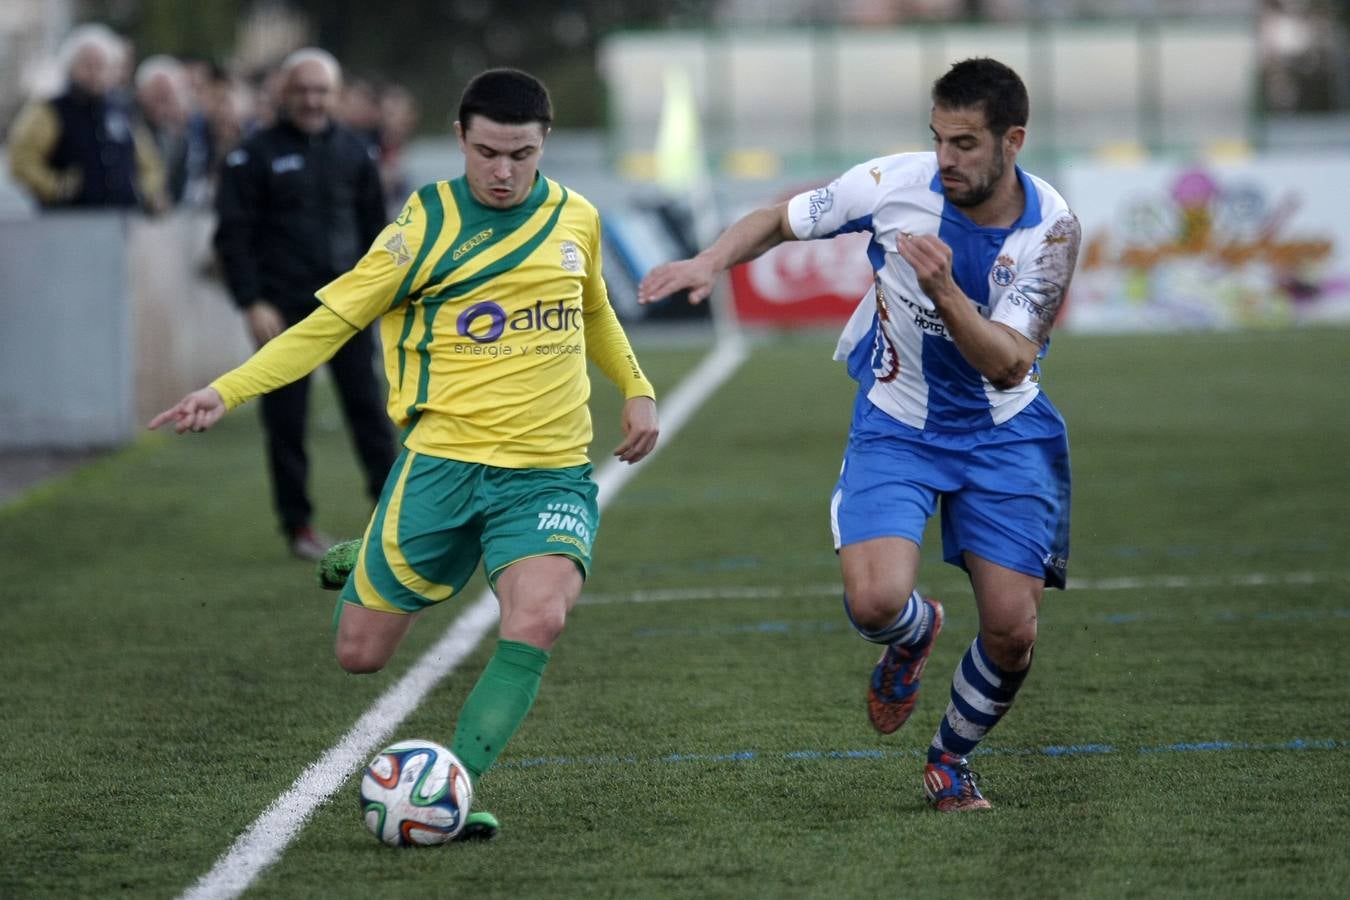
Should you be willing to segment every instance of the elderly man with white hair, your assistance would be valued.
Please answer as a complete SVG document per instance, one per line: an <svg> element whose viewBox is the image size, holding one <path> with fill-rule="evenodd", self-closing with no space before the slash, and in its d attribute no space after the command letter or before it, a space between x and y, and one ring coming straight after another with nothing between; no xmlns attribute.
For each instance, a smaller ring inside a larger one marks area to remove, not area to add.
<svg viewBox="0 0 1350 900"><path fill-rule="evenodd" d="M72 31L59 50L66 86L56 97L31 101L17 116L8 141L12 175L43 208L110 206L128 208L139 206L155 213L166 208L164 167L148 133L132 117L114 92L125 50L116 34L103 25L84 25Z"/></svg>
<svg viewBox="0 0 1350 900"><path fill-rule="evenodd" d="M134 80L136 106L139 117L153 140L166 171L166 191L171 202L176 205L189 196L195 198L205 196L211 150L201 127L194 127L200 120L200 114L196 111L192 85L185 65L170 55L158 54L143 60L136 69Z"/></svg>
<svg viewBox="0 0 1350 900"><path fill-rule="evenodd" d="M227 156L216 195L218 226L215 243L231 294L244 313L253 339L259 347L313 312L319 305L315 292L355 265L387 222L384 197L376 164L364 142L334 119L342 76L336 60L324 50L306 47L285 58L279 72L279 115L277 123L252 135ZM264 396L261 403L276 515L292 555L306 559L319 559L332 543L313 527L305 441L309 379L304 378ZM367 328L340 348L328 362L372 502L378 498L397 451L393 431L384 409L384 390L375 373L376 342Z"/></svg>

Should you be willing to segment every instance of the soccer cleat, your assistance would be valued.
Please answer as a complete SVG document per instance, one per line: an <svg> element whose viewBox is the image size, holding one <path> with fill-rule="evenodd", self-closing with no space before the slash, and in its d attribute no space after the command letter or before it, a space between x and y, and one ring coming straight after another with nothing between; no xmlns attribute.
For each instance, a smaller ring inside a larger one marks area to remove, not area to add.
<svg viewBox="0 0 1350 900"><path fill-rule="evenodd" d="M942 752L939 762L929 762L924 769L924 791L929 802L937 811L956 812L990 809L992 804L982 796L976 784L976 774L972 772L965 758Z"/></svg>
<svg viewBox="0 0 1350 900"><path fill-rule="evenodd" d="M361 539L353 539L332 545L319 559L316 568L316 576L320 587L326 590L341 590L350 574L355 569L362 544Z"/></svg>
<svg viewBox="0 0 1350 900"><path fill-rule="evenodd" d="M463 827L454 840L461 842L466 841L489 841L498 837L500 833L500 824L494 815L485 811L477 811L470 813Z"/></svg>
<svg viewBox="0 0 1350 900"><path fill-rule="evenodd" d="M882 734L891 734L900 728L910 716L916 705L922 672L943 623L943 606L932 598L923 598L931 611L931 623L928 636L922 644L908 647L893 645L888 646L873 671L868 694L868 714L874 728Z"/></svg>
<svg viewBox="0 0 1350 900"><path fill-rule="evenodd" d="M298 558L310 561L319 561L333 545L333 540L310 526L302 526L292 531L289 543L289 549L292 555Z"/></svg>

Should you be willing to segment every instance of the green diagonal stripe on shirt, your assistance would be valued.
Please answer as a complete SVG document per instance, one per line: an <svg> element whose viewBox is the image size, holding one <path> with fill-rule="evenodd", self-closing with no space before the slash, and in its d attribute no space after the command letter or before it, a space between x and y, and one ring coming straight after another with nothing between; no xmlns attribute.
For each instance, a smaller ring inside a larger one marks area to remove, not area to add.
<svg viewBox="0 0 1350 900"><path fill-rule="evenodd" d="M422 202L427 220L422 243L415 260L404 279L390 307L391 311L404 301L410 290L417 271L421 268L431 248L435 243L444 224L444 208L438 191L435 184L429 184L419 189L418 195ZM415 318L415 314L411 306L406 312L403 328L398 343L398 388L401 389L406 368L406 354L404 344L411 331Z"/></svg>
<svg viewBox="0 0 1350 900"><path fill-rule="evenodd" d="M514 233L531 218L548 197L548 181L542 177L538 179L535 186L520 205L508 210L497 210L486 207L474 198L463 176L449 183L460 219L460 229L445 253L437 262L426 284L430 287L438 285L449 277L456 270ZM484 229L492 229L491 237L463 251L457 259L454 255Z"/></svg>
<svg viewBox="0 0 1350 900"><path fill-rule="evenodd" d="M408 411L411 416L416 408L426 402L429 390L430 372L430 357L426 350L432 339L432 323L441 303L470 291L481 282L497 277L518 265L541 245L555 227L569 198L568 192L562 187L562 193L556 208L546 223L520 247L486 267L471 279L452 285L446 290L422 301L427 310L424 316L424 337L418 344L419 376L417 395L413 405Z"/></svg>
<svg viewBox="0 0 1350 900"><path fill-rule="evenodd" d="M513 269L538 248L554 229L569 198L566 188L561 188L561 195L557 207L546 222L538 230L519 247L487 266L480 272L463 281L449 285L446 289L434 295L438 298L453 298L466 294L485 281L489 281Z"/></svg>

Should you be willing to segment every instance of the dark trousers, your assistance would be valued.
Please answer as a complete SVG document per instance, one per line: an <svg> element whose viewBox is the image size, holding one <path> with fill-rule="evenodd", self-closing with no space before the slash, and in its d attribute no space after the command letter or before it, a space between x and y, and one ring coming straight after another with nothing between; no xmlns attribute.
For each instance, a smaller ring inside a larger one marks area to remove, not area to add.
<svg viewBox="0 0 1350 900"><path fill-rule="evenodd" d="M383 390L375 371L376 343L369 327L347 341L328 363L355 451L365 474L366 490L372 501L377 500L396 455L396 447L392 426L386 414ZM298 529L310 524L312 508L308 490L308 460L305 443L310 381L307 377L263 396L261 400L261 414L266 436L274 505L285 533L290 536Z"/></svg>

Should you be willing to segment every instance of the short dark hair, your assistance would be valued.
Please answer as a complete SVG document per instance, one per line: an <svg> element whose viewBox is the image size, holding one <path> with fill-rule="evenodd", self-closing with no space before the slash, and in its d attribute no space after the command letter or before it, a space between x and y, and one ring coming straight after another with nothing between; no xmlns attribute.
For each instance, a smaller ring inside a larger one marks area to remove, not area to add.
<svg viewBox="0 0 1350 900"><path fill-rule="evenodd" d="M514 125L538 122L546 129L551 125L553 114L549 93L542 82L525 72L509 68L498 68L484 71L471 80L462 94L457 119L467 131L472 116L481 115L495 122Z"/></svg>
<svg viewBox="0 0 1350 900"><path fill-rule="evenodd" d="M988 127L993 134L1001 136L1011 127L1025 127L1029 116L1029 99L1024 83L1014 70L998 61L987 57L965 59L952 65L950 69L933 84L931 95L934 105L946 109L982 109Z"/></svg>

